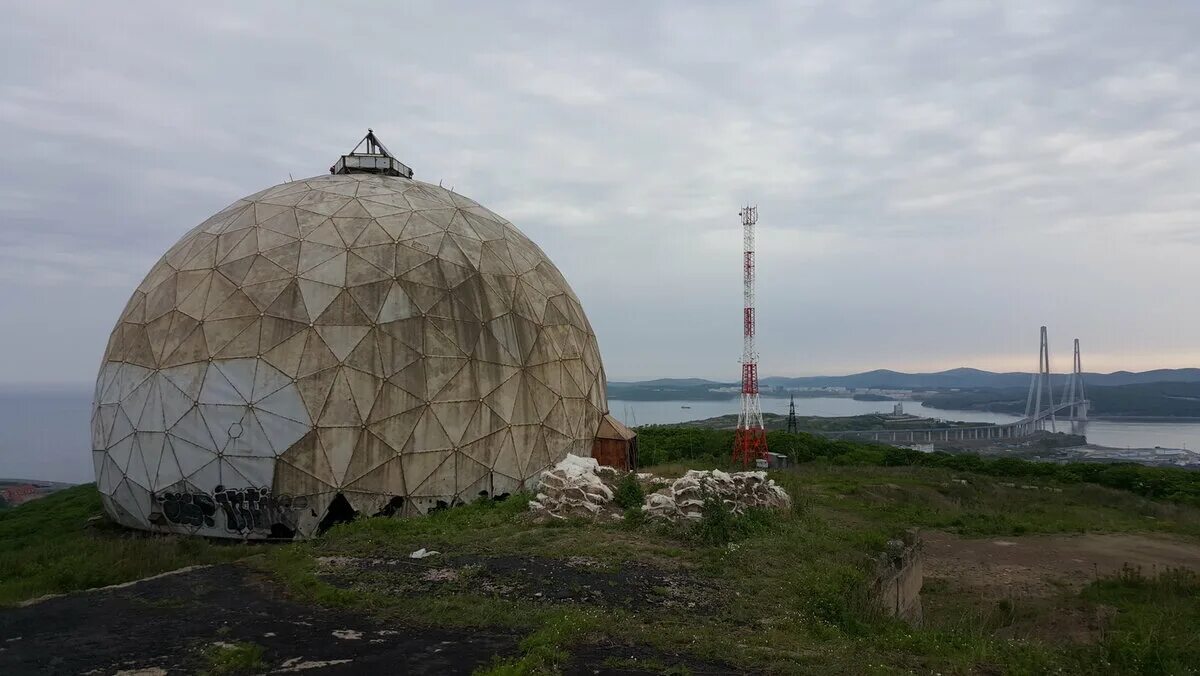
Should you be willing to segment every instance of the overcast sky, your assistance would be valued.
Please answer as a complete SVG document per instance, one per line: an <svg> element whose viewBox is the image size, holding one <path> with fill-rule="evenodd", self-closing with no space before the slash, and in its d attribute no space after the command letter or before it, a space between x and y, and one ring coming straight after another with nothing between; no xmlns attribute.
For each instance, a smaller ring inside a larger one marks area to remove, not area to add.
<svg viewBox="0 0 1200 676"><path fill-rule="evenodd" d="M87 382L94 379L107 336L129 294L152 264L182 233L235 199L288 179L321 174L371 126L420 179L451 186L507 217L547 251L577 292L596 330L610 379L691 376L736 380L741 346L741 203L758 203L760 373L771 375L837 374L874 368L925 370L961 366L1022 370L1036 367L1038 325L1048 324L1056 370L1068 369L1070 338L1081 337L1087 370L1200 366L1200 189L1200 3L1099 1L680 3L56 3L8 3L0 35L0 382Z"/></svg>

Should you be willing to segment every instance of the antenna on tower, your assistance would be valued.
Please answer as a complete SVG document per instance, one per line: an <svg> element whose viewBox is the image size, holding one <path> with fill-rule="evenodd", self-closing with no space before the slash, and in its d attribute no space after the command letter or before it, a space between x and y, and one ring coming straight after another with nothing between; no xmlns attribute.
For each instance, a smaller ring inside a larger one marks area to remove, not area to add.
<svg viewBox="0 0 1200 676"><path fill-rule="evenodd" d="M767 443L760 403L757 363L758 356L755 346L755 302L754 227L758 218L757 207L748 205L740 211L744 232L743 262L744 272L744 310L743 321L744 337L742 367L741 409L735 434L733 461L745 467L753 463L765 468L768 456Z"/></svg>

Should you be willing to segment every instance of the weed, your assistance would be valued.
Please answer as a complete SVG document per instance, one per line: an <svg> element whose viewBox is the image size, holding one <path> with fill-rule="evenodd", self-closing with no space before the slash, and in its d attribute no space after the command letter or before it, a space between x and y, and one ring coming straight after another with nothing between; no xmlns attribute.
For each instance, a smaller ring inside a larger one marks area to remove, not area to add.
<svg viewBox="0 0 1200 676"><path fill-rule="evenodd" d="M622 476L617 485L614 496L614 500L615 504L624 509L630 509L641 506L645 499L645 494L634 472L628 472Z"/></svg>
<svg viewBox="0 0 1200 676"><path fill-rule="evenodd" d="M1114 606L1120 609L1101 643L1106 659L1116 672L1147 674L1191 673L1200 663L1200 646L1195 639L1195 628L1200 622L1200 573L1182 569L1170 569L1152 577L1144 575L1140 569L1126 566L1114 576L1096 581L1085 590L1083 596L1090 601Z"/></svg>
<svg viewBox="0 0 1200 676"><path fill-rule="evenodd" d="M707 496L701 508L701 518L691 531L691 537L704 544L714 546L723 546L733 542L765 535L777 529L779 522L779 515L771 510L756 508L747 509L741 515L734 515L721 499L714 496Z"/></svg>
<svg viewBox="0 0 1200 676"><path fill-rule="evenodd" d="M266 670L266 665L263 659L263 648L258 645L246 642L226 643L222 642L213 644L203 649L201 654L206 666L200 671L207 676L231 676L260 673Z"/></svg>
<svg viewBox="0 0 1200 676"><path fill-rule="evenodd" d="M563 612L548 619L534 632L520 642L521 653L518 657L506 659L496 658L488 668L476 671L477 676L504 676L557 674L569 658L566 648L578 641L586 634L601 627L598 614L572 610Z"/></svg>
<svg viewBox="0 0 1200 676"><path fill-rule="evenodd" d="M702 543L714 546L722 546L732 541L734 537L734 517L730 511L719 498L712 496L705 497L701 510L701 518L693 530L693 537Z"/></svg>

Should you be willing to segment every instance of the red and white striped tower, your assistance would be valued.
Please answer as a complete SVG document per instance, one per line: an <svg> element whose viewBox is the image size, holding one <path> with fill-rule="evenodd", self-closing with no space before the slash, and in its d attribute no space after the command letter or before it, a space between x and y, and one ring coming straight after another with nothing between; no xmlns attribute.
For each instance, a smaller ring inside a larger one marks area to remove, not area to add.
<svg viewBox="0 0 1200 676"><path fill-rule="evenodd" d="M747 467L760 459L767 460L767 443L759 397L759 389L755 343L755 302L754 229L757 219L757 207L747 206L740 211L744 228L744 344L742 360L742 382L741 409L734 440L733 461Z"/></svg>

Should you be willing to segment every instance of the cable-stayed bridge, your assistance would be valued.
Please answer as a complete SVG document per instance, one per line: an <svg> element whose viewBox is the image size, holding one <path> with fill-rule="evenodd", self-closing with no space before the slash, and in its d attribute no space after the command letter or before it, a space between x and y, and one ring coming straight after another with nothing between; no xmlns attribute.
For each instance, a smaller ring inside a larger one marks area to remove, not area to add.
<svg viewBox="0 0 1200 676"><path fill-rule="evenodd" d="M1047 328L1042 325L1040 332L1039 364L1037 372L1032 374L1024 418L1006 424L922 429L856 430L817 433L830 438L857 438L890 443L928 443L936 441L963 441L1016 438L1030 436L1042 431L1056 431L1058 422L1086 421L1090 404L1086 397L1082 373L1079 339L1074 340L1073 368L1063 387L1060 399L1056 402L1051 384Z"/></svg>

